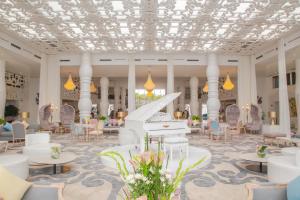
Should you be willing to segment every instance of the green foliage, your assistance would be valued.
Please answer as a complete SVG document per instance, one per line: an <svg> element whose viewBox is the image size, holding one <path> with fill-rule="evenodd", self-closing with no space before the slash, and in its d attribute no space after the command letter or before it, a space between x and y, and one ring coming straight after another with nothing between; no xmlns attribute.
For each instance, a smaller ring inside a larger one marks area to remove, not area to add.
<svg viewBox="0 0 300 200"><path fill-rule="evenodd" d="M199 121L200 121L200 116L196 115L193 115L192 118L193 122L194 120Z"/></svg>
<svg viewBox="0 0 300 200"><path fill-rule="evenodd" d="M18 116L19 112L19 110L16 106L12 105L9 105L5 107L5 111L4 116L6 117L10 117L8 116L14 117Z"/></svg>
<svg viewBox="0 0 300 200"><path fill-rule="evenodd" d="M5 124L5 120L2 118L0 118L0 125Z"/></svg>
<svg viewBox="0 0 300 200"><path fill-rule="evenodd" d="M104 116L101 116L101 115L97 118L102 121L106 121L108 119Z"/></svg>

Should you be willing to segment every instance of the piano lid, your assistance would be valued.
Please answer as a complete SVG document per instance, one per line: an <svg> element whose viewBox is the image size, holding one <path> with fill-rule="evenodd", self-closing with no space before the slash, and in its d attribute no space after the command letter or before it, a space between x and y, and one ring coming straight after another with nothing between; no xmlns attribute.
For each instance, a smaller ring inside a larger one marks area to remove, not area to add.
<svg viewBox="0 0 300 200"><path fill-rule="evenodd" d="M180 92L178 93L174 93L168 94L157 100L142 106L134 111L128 114L128 116L124 119L126 120L145 121L151 118L154 114L158 112L169 104L178 97L181 93Z"/></svg>

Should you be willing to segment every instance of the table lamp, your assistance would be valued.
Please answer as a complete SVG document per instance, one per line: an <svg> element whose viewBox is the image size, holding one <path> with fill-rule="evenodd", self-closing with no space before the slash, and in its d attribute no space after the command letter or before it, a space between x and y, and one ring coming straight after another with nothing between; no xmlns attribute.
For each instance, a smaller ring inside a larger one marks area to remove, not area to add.
<svg viewBox="0 0 300 200"><path fill-rule="evenodd" d="M21 112L21 117L23 125L24 123L24 125L26 129L29 125L27 121L28 120L30 116L29 112Z"/></svg>
<svg viewBox="0 0 300 200"><path fill-rule="evenodd" d="M275 111L271 111L270 113L269 111L269 116L271 120L271 125L275 125L277 120L277 113Z"/></svg>
<svg viewBox="0 0 300 200"><path fill-rule="evenodd" d="M175 113L174 111L174 116L178 121L182 116L182 112L178 111L177 111Z"/></svg>

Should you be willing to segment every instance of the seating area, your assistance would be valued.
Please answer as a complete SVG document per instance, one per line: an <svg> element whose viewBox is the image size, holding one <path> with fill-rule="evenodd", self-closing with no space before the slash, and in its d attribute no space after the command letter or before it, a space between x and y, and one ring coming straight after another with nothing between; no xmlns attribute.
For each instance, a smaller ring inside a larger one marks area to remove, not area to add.
<svg viewBox="0 0 300 200"><path fill-rule="evenodd" d="M300 0L102 0L5 0L0 2L0 200L160 200L300 200Z"/></svg>

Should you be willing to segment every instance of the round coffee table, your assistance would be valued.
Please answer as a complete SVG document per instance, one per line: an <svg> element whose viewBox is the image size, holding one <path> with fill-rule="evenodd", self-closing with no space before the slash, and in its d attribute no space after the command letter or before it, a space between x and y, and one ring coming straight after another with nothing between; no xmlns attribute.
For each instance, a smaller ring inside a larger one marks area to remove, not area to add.
<svg viewBox="0 0 300 200"><path fill-rule="evenodd" d="M263 163L267 163L267 157L263 158L258 157L256 153L246 153L248 154L244 154L240 155L240 158L244 160L254 162L254 164L248 165L247 164L246 169L250 170L251 171L262 173L267 173L267 166L265 165L263 165Z"/></svg>
<svg viewBox="0 0 300 200"><path fill-rule="evenodd" d="M71 162L76 159L76 155L73 153L67 152L63 152L59 155L61 156L57 159L50 158L52 157L50 156L35 156L31 158L31 162L39 164L53 165L53 174L55 174L58 172L56 171L57 165L63 165ZM61 171L62 173L64 172L62 171Z"/></svg>

